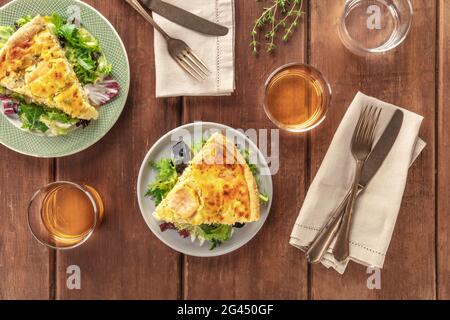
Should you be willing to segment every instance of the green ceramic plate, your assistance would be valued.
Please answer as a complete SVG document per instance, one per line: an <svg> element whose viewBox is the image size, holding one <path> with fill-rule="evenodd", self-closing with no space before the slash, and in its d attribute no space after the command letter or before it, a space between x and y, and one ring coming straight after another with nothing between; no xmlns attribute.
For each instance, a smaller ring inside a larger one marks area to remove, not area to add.
<svg viewBox="0 0 450 320"><path fill-rule="evenodd" d="M27 15L50 15L53 11L65 17L70 17L74 13L79 12L82 24L98 38L107 58L113 65L112 75L121 85L120 94L111 102L100 108L99 120L93 122L85 129L75 130L66 136L52 137L41 136L20 130L7 120L5 116L0 115L0 143L11 149L23 154L43 158L67 156L81 151L91 146L101 139L113 126L118 119L125 105L129 89L130 79L130 72L127 54L124 46L118 34L114 28L97 10L81 1L75 0L15 0L0 8L0 25L12 25L19 17Z"/></svg>

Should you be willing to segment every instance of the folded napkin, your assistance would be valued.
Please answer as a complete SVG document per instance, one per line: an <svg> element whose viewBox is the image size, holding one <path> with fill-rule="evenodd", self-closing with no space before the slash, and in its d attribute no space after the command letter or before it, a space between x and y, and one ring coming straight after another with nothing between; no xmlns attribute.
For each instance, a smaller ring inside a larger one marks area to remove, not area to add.
<svg viewBox="0 0 450 320"><path fill-rule="evenodd" d="M411 164L421 152L426 145L418 136L423 117L406 110L365 95L358 93L346 113L335 135L319 170L310 187L291 235L290 244L302 250L306 251L318 232L327 220L331 212L341 203L351 186L356 164L351 152L350 142L363 106L372 105L383 108L376 134L376 141L381 136L396 109L402 110L404 114L404 121L398 137L385 161L356 202L350 238L350 258L341 263L335 260L332 253L334 241L320 262L328 268L332 267L340 273L344 273L349 260L368 266L382 268L392 235L400 207L407 179L408 170Z"/></svg>
<svg viewBox="0 0 450 320"><path fill-rule="evenodd" d="M199 82L190 76L172 59L167 50L167 45L165 40L156 30L154 39L156 84L156 97L185 96L212 96L229 95L235 90L234 50L234 39L235 35L234 18L234 0L165 0L165 2L175 5L199 16L229 28L229 32L226 36L218 37L204 35L178 25L156 14L152 14L155 20L170 36L183 40L205 63L212 73L206 81Z"/></svg>

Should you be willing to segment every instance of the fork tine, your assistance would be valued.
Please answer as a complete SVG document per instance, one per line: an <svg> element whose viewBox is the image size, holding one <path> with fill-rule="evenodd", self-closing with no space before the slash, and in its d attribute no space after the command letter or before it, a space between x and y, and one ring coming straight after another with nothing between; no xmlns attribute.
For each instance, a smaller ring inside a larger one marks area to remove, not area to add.
<svg viewBox="0 0 450 320"><path fill-rule="evenodd" d="M192 57L192 58L196 60L198 65L199 63L207 73L211 73L211 72L206 65L195 52L193 52L189 47L187 51Z"/></svg>
<svg viewBox="0 0 450 320"><path fill-rule="evenodd" d="M372 129L371 128L370 139L370 144L373 144L375 136L375 131L379 121L381 113L381 108L376 108L374 115Z"/></svg>
<svg viewBox="0 0 450 320"><path fill-rule="evenodd" d="M196 74L197 76L200 80L204 80L205 79L205 75L196 68L195 65L194 65L182 54L181 53L178 57L182 62L191 72L192 73Z"/></svg>
<svg viewBox="0 0 450 320"><path fill-rule="evenodd" d="M194 72L189 65L184 62L183 60L178 57L177 56L176 60L179 65L194 78L199 81L203 80L195 73Z"/></svg>
<svg viewBox="0 0 450 320"><path fill-rule="evenodd" d="M376 107L371 106L369 115L367 121L366 127L361 141L359 141L367 146L372 147L374 142L375 132L380 117L381 111L381 109Z"/></svg>
<svg viewBox="0 0 450 320"><path fill-rule="evenodd" d="M376 111L376 108L372 105L371 105L366 121L367 121L366 126L364 133L363 142L368 145L370 144L370 137L372 129L374 126L374 115Z"/></svg>
<svg viewBox="0 0 450 320"><path fill-rule="evenodd" d="M366 106L362 115L360 127L356 135L355 141L359 143L362 143L366 134L368 123L369 118L370 120L371 108L372 107Z"/></svg>
<svg viewBox="0 0 450 320"><path fill-rule="evenodd" d="M197 74L199 75L201 79L205 79L207 75L207 74L202 71L202 69L201 69L193 63L191 59L189 59L188 54L184 51L179 55L182 60L183 61L188 65L190 66L191 70L192 70Z"/></svg>
<svg viewBox="0 0 450 320"><path fill-rule="evenodd" d="M359 141L362 143L366 143L369 131L370 131L372 115L373 111L373 105L371 105L368 110L364 119L363 128L363 130L361 134L360 139Z"/></svg>
<svg viewBox="0 0 450 320"><path fill-rule="evenodd" d="M205 71L203 66L197 62L193 56L188 52L186 52L185 57L188 60L197 68L195 69L202 73L206 76L210 75L209 74L208 71Z"/></svg>
<svg viewBox="0 0 450 320"><path fill-rule="evenodd" d="M362 125L365 115L367 108L367 106L365 106L361 112L357 123L353 134L352 141L356 140L359 136L361 129Z"/></svg>

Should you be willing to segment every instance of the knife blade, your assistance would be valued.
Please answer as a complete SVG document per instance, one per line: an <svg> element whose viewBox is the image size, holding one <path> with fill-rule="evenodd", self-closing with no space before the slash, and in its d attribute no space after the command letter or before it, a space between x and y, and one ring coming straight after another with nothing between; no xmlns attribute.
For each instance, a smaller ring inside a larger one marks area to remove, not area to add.
<svg viewBox="0 0 450 320"><path fill-rule="evenodd" d="M388 155L397 138L401 128L403 121L404 115L402 111L396 110L389 123L379 140L372 151L364 166L360 180L360 186L365 188L378 171L381 166Z"/></svg>
<svg viewBox="0 0 450 320"><path fill-rule="evenodd" d="M388 155L394 144L402 127L404 115L401 110L396 110L382 135L373 149L363 168L357 197L361 194L380 168ZM336 210L331 214L329 219L321 229L308 249L306 254L308 262L312 263L316 263L320 262L322 257L329 247L335 235L339 229L345 208L350 196L350 191Z"/></svg>
<svg viewBox="0 0 450 320"><path fill-rule="evenodd" d="M228 34L228 28L200 17L185 10L171 4L164 2L160 0L139 0L143 5L152 11L160 15L173 22L190 29L204 34L216 36L224 36Z"/></svg>

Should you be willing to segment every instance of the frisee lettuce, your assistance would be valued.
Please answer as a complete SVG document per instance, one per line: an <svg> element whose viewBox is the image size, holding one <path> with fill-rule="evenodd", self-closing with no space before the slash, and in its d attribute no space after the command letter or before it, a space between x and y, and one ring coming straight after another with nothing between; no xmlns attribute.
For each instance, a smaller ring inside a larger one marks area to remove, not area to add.
<svg viewBox="0 0 450 320"><path fill-rule="evenodd" d="M214 249L230 239L232 234L232 226L220 224L208 225L203 224L195 228L196 235L211 243L210 251Z"/></svg>
<svg viewBox="0 0 450 320"><path fill-rule="evenodd" d="M18 114L20 119L22 123L22 128L31 130L32 131L40 131L44 133L49 129L47 125L40 120L41 116L45 114L44 108L35 104L28 104L21 101Z"/></svg>
<svg viewBox="0 0 450 320"><path fill-rule="evenodd" d="M13 28L9 26L0 26L0 50L5 45L8 40L12 35L15 31L14 28Z"/></svg>
<svg viewBox="0 0 450 320"><path fill-rule="evenodd" d="M241 153L244 158L254 177L257 184L258 190L260 190L260 182L259 174L260 172L259 168L256 164L252 163L250 158L251 154L249 149L246 149L241 151ZM260 191L259 196L261 202L265 204L269 203L269 197L267 194L263 193Z"/></svg>
<svg viewBox="0 0 450 320"><path fill-rule="evenodd" d="M149 196L155 201L155 205L159 205L161 202L174 187L178 180L178 175L175 164L172 159L164 158L157 162L150 165L158 172L155 182L149 185L145 196Z"/></svg>
<svg viewBox="0 0 450 320"><path fill-rule="evenodd" d="M87 29L68 22L61 17L54 13L50 20L54 26L54 32L59 38L61 43L65 48L67 58L73 67L78 78L83 85L92 84L101 79L111 74L112 70L112 65L107 60L99 44L98 39L93 36Z"/></svg>
<svg viewBox="0 0 450 320"><path fill-rule="evenodd" d="M39 131L43 133L47 132L49 130L55 135L62 135L67 134L69 129L76 124L79 120L71 117L64 113L55 109L46 108L32 103L28 103L24 101L20 101L18 115L22 123L22 128L32 131Z"/></svg>
<svg viewBox="0 0 450 320"><path fill-rule="evenodd" d="M31 21L34 18L30 15L25 15L27 16L20 17L14 24L17 30L23 26L27 23Z"/></svg>

